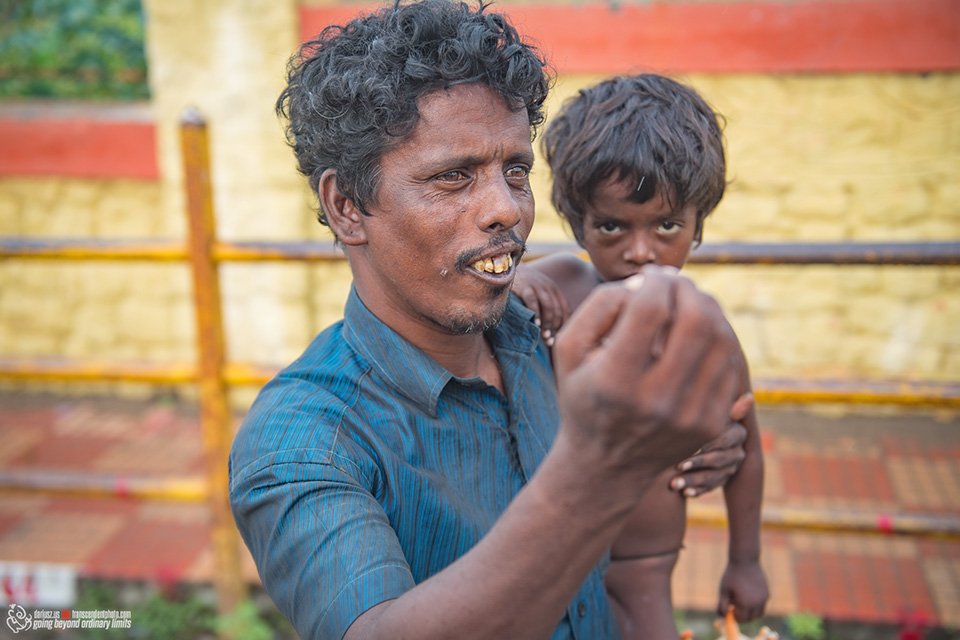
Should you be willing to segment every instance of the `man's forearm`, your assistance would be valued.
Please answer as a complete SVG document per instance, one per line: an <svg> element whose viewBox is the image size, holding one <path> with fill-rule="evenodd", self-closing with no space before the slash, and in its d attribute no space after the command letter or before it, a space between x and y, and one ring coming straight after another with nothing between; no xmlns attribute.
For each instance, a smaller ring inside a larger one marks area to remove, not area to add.
<svg viewBox="0 0 960 640"><path fill-rule="evenodd" d="M562 618L567 607L622 527L633 503L632 489L609 474L596 473L583 459L583 451L576 451L560 436L528 485L521 491L481 542L450 566L388 604L361 616L348 631L345 639L450 638L466 639L506 638L547 638ZM624 489L617 496L618 484Z"/></svg>

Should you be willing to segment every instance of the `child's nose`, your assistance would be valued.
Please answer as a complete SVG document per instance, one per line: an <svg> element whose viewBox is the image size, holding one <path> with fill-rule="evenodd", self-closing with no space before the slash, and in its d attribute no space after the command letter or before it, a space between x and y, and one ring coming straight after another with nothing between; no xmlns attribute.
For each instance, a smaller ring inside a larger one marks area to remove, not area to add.
<svg viewBox="0 0 960 640"><path fill-rule="evenodd" d="M624 261L640 265L651 263L656 263L656 255L653 244L645 234L637 233L632 236L623 256Z"/></svg>

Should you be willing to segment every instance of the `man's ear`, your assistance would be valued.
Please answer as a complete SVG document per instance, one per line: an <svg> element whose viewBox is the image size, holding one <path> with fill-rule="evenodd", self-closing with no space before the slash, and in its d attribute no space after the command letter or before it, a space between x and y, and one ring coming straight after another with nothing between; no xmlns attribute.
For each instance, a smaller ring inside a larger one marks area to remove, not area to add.
<svg viewBox="0 0 960 640"><path fill-rule="evenodd" d="M322 208L328 224L339 240L345 245L356 246L366 244L365 228L363 222L364 215L356 205L353 200L343 195L336 185L336 169L326 169L321 176L318 187L318 194Z"/></svg>

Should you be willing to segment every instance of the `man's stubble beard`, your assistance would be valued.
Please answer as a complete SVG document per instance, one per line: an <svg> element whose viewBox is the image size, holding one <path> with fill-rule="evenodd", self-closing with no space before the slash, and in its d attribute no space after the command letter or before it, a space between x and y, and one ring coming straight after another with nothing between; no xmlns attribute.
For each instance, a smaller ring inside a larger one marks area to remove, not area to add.
<svg viewBox="0 0 960 640"><path fill-rule="evenodd" d="M455 335L464 335L478 333L484 333L497 327L505 315L509 299L509 284L495 287L491 291L491 297L495 299L502 298L497 307L491 312L484 315L476 314L469 314L462 312L452 312L440 326Z"/></svg>

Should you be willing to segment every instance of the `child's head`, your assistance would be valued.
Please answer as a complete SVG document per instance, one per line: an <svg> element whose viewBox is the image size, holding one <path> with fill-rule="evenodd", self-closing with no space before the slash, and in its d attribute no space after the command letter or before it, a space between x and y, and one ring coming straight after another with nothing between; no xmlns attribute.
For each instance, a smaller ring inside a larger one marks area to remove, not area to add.
<svg viewBox="0 0 960 640"><path fill-rule="evenodd" d="M565 104L559 114L551 120L544 137L545 154L553 174L552 202L571 228L579 244L586 249L601 276L608 280L626 277L648 262L679 267L685 262L693 243L701 240L703 220L719 203L726 185L724 149L719 117L693 89L666 77L654 74L614 77L584 90Z"/></svg>

